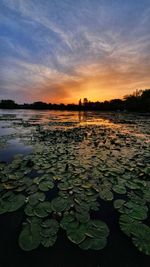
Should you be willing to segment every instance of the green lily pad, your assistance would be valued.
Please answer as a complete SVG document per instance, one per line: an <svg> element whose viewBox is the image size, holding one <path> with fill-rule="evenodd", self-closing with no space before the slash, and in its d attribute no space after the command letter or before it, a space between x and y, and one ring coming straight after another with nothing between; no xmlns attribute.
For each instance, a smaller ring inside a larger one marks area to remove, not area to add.
<svg viewBox="0 0 150 267"><path fill-rule="evenodd" d="M106 245L107 243L107 239L105 238L88 238L88 237L80 244L79 245L80 248L86 250L90 249L95 250L99 250L103 249Z"/></svg>
<svg viewBox="0 0 150 267"><path fill-rule="evenodd" d="M88 250L87 249L99 250L102 249L106 246L107 242L107 238L109 234L109 230L107 226L104 222L96 220L95 220L93 221L92 221L88 224L85 232L86 238L79 246L80 246L80 248Z"/></svg>
<svg viewBox="0 0 150 267"><path fill-rule="evenodd" d="M30 204L30 205L34 206L34 205L38 204L39 201L44 201L45 197L45 194L44 194L40 192L37 192L35 193L31 195L30 195L28 200Z"/></svg>
<svg viewBox="0 0 150 267"><path fill-rule="evenodd" d="M122 185L114 185L113 188L112 188L115 193L121 194L125 194L126 192L126 188Z"/></svg>
<svg viewBox="0 0 150 267"><path fill-rule="evenodd" d="M147 206L139 205L133 202L129 201L125 203L124 206L128 209L125 209L125 213L126 213L131 217L134 219L141 220L145 220L147 218L147 214L148 210Z"/></svg>
<svg viewBox="0 0 150 267"><path fill-rule="evenodd" d="M95 238L99 237L103 238L101 237L107 238L109 234L109 229L107 225L102 221L96 220L91 221L93 220L91 220L87 225L86 232L87 233L85 233L87 237Z"/></svg>
<svg viewBox="0 0 150 267"><path fill-rule="evenodd" d="M56 234L57 233L59 228L59 224L56 220L52 219L49 219L45 220L42 224L42 228L47 229L51 229L53 234Z"/></svg>
<svg viewBox="0 0 150 267"><path fill-rule="evenodd" d="M23 228L23 229L20 234L19 237L19 244L22 249L26 251L29 251L35 249L40 245L41 241L40 232L40 228L38 224L31 224L27 223Z"/></svg>
<svg viewBox="0 0 150 267"><path fill-rule="evenodd" d="M53 199L51 203L52 210L57 212L61 212L66 209L68 205L68 201L67 200L60 197L56 197L58 198Z"/></svg>
<svg viewBox="0 0 150 267"><path fill-rule="evenodd" d="M26 189L26 191L28 194L32 194L38 191L38 186L37 185L34 185L30 186L30 187Z"/></svg>
<svg viewBox="0 0 150 267"><path fill-rule="evenodd" d="M119 220L119 224L122 231L128 236L130 236L136 232L136 230L137 226L141 223L140 222L136 220L125 214L124 214L120 216Z"/></svg>
<svg viewBox="0 0 150 267"><path fill-rule="evenodd" d="M138 249L140 251L141 251L147 255L150 255L150 227L146 226L148 225L143 224L139 224L132 239L133 243Z"/></svg>
<svg viewBox="0 0 150 267"><path fill-rule="evenodd" d="M25 203L25 196L21 194L17 194L19 195L14 195L14 197L10 199L9 198L9 203L8 212L12 212L17 210L22 207Z"/></svg>
<svg viewBox="0 0 150 267"><path fill-rule="evenodd" d="M67 233L69 240L76 244L81 244L81 246L79 245L81 248L88 249L92 249L96 250L101 249L107 244L107 237L109 234L109 230L107 226L104 222L95 220L92 221L92 220L87 223L80 224L80 225L75 221L68 223L66 227ZM84 242L85 239L85 244Z"/></svg>
<svg viewBox="0 0 150 267"><path fill-rule="evenodd" d="M65 214L63 218L60 223L60 226L64 229L66 230L68 227L69 223L73 222L75 219L73 215L69 214Z"/></svg>
<svg viewBox="0 0 150 267"><path fill-rule="evenodd" d="M50 202L43 202L39 203L39 204L35 206L34 210L34 214L39 217L42 218L47 217L48 215L51 211L51 206Z"/></svg>
<svg viewBox="0 0 150 267"><path fill-rule="evenodd" d="M114 208L116 209L120 209L123 205L125 202L125 200L120 199L116 199L118 200L115 200L113 204L114 204Z"/></svg>
<svg viewBox="0 0 150 267"><path fill-rule="evenodd" d="M111 201L113 198L113 193L109 190L105 190L107 189L103 190L100 190L99 193L100 198L106 201Z"/></svg>
<svg viewBox="0 0 150 267"><path fill-rule="evenodd" d="M89 213L87 213L83 211L82 213L77 213L75 214L77 221L79 221L81 223L86 223L90 220L90 216Z"/></svg>
<svg viewBox="0 0 150 267"><path fill-rule="evenodd" d="M76 231L76 230L79 226L79 221L78 223L75 219L74 221L71 221L67 226L66 230L69 232L71 232Z"/></svg>
<svg viewBox="0 0 150 267"><path fill-rule="evenodd" d="M69 240L74 243L77 244L81 243L86 237L85 234L85 230L82 226L82 225L76 228L77 229L72 229L68 228L67 231L67 235Z"/></svg>
<svg viewBox="0 0 150 267"><path fill-rule="evenodd" d="M29 204L27 204L24 210L25 214L29 216L34 216L34 207Z"/></svg>
<svg viewBox="0 0 150 267"><path fill-rule="evenodd" d="M87 183L80 186L85 189L90 189L92 187L91 183Z"/></svg>
<svg viewBox="0 0 150 267"><path fill-rule="evenodd" d="M126 186L129 188L134 190L135 189L140 189L141 188L140 185L135 182L131 181L127 181Z"/></svg>
<svg viewBox="0 0 150 267"><path fill-rule="evenodd" d="M55 184L51 181L42 181L39 185L39 189L42 191L49 191L49 189L53 189L54 185Z"/></svg>
<svg viewBox="0 0 150 267"><path fill-rule="evenodd" d="M25 203L25 196L21 194L15 195L16 194L11 194L10 197L4 200L1 200L0 203L0 214L2 214L6 212L12 212L17 210L22 207Z"/></svg>
<svg viewBox="0 0 150 267"><path fill-rule="evenodd" d="M45 247L47 248L53 246L55 243L57 239L57 235L51 235L50 237L44 238L46 237L41 238L41 244Z"/></svg>
<svg viewBox="0 0 150 267"><path fill-rule="evenodd" d="M62 184L62 182L58 184L58 188L61 190L65 190L64 191L72 189L72 186L67 182L63 182Z"/></svg>
<svg viewBox="0 0 150 267"><path fill-rule="evenodd" d="M79 199L74 199L74 200L77 204L75 206L75 210L79 213L83 213L81 212L88 213L90 209L90 204L83 201Z"/></svg>

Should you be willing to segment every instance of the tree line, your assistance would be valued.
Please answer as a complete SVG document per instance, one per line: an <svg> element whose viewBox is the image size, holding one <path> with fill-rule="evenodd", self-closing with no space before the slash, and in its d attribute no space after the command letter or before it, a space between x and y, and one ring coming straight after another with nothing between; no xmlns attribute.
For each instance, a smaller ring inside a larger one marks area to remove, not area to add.
<svg viewBox="0 0 150 267"><path fill-rule="evenodd" d="M41 101L38 101L30 104L26 103L22 104L18 104L14 101L9 99L0 101L0 109L24 109L51 110L80 110L111 111L121 111L150 112L150 89L147 89L143 90L136 90L133 94L125 96L123 99L112 99L114 100L99 102L101 101L92 102L87 100L89 99L85 98L84 97L83 101L80 99L78 104L59 104L45 103Z"/></svg>

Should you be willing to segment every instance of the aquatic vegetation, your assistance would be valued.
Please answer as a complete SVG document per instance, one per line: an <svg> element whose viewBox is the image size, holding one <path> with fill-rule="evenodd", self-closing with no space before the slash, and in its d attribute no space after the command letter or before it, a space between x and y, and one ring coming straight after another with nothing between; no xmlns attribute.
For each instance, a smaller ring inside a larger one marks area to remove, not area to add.
<svg viewBox="0 0 150 267"><path fill-rule="evenodd" d="M21 194L17 194L17 195L13 193L9 194L4 194L1 200L0 201L0 214L2 214L8 212L12 212L17 210L24 205L25 201L25 196Z"/></svg>
<svg viewBox="0 0 150 267"><path fill-rule="evenodd" d="M62 229L70 241L85 250L100 250L106 247L109 240L109 233L111 236L111 229L101 217L101 209L103 209L103 202L112 206L118 215L118 223L122 233L129 237L136 247L145 254L150 255L150 241L149 237L150 227L148 224L150 203L150 184L149 149L149 144L146 139L140 138L136 138L134 134L122 131L120 127L109 127L105 125L86 125L64 122L59 125L59 122L48 123L52 126L58 125L64 128L49 129L43 125L35 125L36 130L32 132L32 139L33 149L32 154L26 156L16 155L11 163L0 163L1 180L0 189L0 214L4 214L7 212L13 212L19 209L24 213L22 227L19 237L19 244L22 249L28 251L36 248L41 245L45 247L50 247L54 245L57 240L58 232ZM33 120L37 122L36 117L22 125L26 128L33 128ZM99 213L98 217L95 216Z"/></svg>

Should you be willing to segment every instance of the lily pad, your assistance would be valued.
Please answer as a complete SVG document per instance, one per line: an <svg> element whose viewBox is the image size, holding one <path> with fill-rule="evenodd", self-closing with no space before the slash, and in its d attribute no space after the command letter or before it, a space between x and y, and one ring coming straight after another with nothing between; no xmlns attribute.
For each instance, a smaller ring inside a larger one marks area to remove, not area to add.
<svg viewBox="0 0 150 267"><path fill-rule="evenodd" d="M111 201L113 198L113 193L109 190L105 190L107 189L103 190L100 190L99 193L100 198L106 201Z"/></svg>
<svg viewBox="0 0 150 267"><path fill-rule="evenodd" d="M116 199L118 200L115 200L113 204L114 204L114 208L116 209L120 209L123 205L125 202L125 200L120 199Z"/></svg>
<svg viewBox="0 0 150 267"><path fill-rule="evenodd" d="M105 238L98 238L100 239L96 238L86 238L85 241L82 242L79 246L80 248L86 250L90 249L95 250L99 250L103 249L106 245L107 243L107 239Z"/></svg>
<svg viewBox="0 0 150 267"><path fill-rule="evenodd" d="M29 204L27 204L24 210L25 214L29 216L34 216L34 207Z"/></svg>
<svg viewBox="0 0 150 267"><path fill-rule="evenodd" d="M49 191L49 189L53 189L54 185L55 184L51 181L42 181L39 185L39 189L42 191Z"/></svg>
<svg viewBox="0 0 150 267"><path fill-rule="evenodd" d="M16 194L11 194L10 197L4 200L1 200L0 203L0 214L2 214L6 212L12 212L17 210L22 207L25 203L25 196L21 194L15 195Z"/></svg>
<svg viewBox="0 0 150 267"><path fill-rule="evenodd" d="M119 221L120 227L123 232L128 236L130 236L135 233L136 229L140 222L136 220L125 214L124 214L120 216Z"/></svg>
<svg viewBox="0 0 150 267"><path fill-rule="evenodd" d="M82 213L77 213L75 214L77 221L79 221L81 223L86 223L90 220L90 216L89 213L87 213L83 211Z"/></svg>
<svg viewBox="0 0 150 267"><path fill-rule="evenodd" d="M117 184L119 185L114 185L113 188L112 188L115 193L121 194L125 194L126 192L126 188L122 185Z"/></svg>
<svg viewBox="0 0 150 267"><path fill-rule="evenodd" d="M62 182L58 184L58 188L61 190L65 190L63 191L68 190L72 189L72 186L67 182L63 182L62 184Z"/></svg>
<svg viewBox="0 0 150 267"><path fill-rule="evenodd" d="M42 224L42 227L46 229L52 229L53 234L56 234L59 228L59 225L57 221L53 219L49 219L45 220Z"/></svg>
<svg viewBox="0 0 150 267"><path fill-rule="evenodd" d="M82 225L76 228L77 229L72 229L68 228L67 231L67 235L69 240L74 243L77 244L81 243L86 237L85 234L85 230L82 226Z"/></svg>
<svg viewBox="0 0 150 267"><path fill-rule="evenodd" d="M147 218L147 214L148 210L147 206L139 205L133 202L129 201L130 202L127 202L123 205L128 209L125 209L125 213L126 213L131 217L134 219L141 220L145 220Z"/></svg>
<svg viewBox="0 0 150 267"><path fill-rule="evenodd" d="M27 223L23 228L23 229L20 234L19 237L19 244L22 249L26 251L29 251L35 249L40 245L41 241L40 232L40 228L38 224L33 224Z"/></svg>
<svg viewBox="0 0 150 267"><path fill-rule="evenodd" d="M31 195L30 195L28 200L30 204L30 205L34 206L34 205L38 204L39 201L44 201L45 197L45 194L44 194L40 192L37 192L35 193Z"/></svg>
<svg viewBox="0 0 150 267"><path fill-rule="evenodd" d="M56 197L58 198L53 199L51 203L52 210L57 212L61 212L66 209L68 205L68 201L67 200L60 197Z"/></svg>
<svg viewBox="0 0 150 267"><path fill-rule="evenodd" d="M73 222L75 219L75 217L73 215L69 214L65 214L63 218L60 223L60 225L62 228L66 230L68 227L69 223Z"/></svg>
<svg viewBox="0 0 150 267"><path fill-rule="evenodd" d="M57 239L57 235L51 235L50 237L44 238L46 237L41 238L41 244L45 247L47 248L53 246L55 243Z"/></svg>
<svg viewBox="0 0 150 267"><path fill-rule="evenodd" d="M132 239L133 243L138 249L140 251L141 251L147 255L150 255L150 227L146 226L148 225L143 224L139 224L134 235Z"/></svg>
<svg viewBox="0 0 150 267"><path fill-rule="evenodd" d="M39 217L42 218L47 217L48 215L51 211L51 206L50 202L43 202L39 203L39 204L35 206L34 210L34 214Z"/></svg>

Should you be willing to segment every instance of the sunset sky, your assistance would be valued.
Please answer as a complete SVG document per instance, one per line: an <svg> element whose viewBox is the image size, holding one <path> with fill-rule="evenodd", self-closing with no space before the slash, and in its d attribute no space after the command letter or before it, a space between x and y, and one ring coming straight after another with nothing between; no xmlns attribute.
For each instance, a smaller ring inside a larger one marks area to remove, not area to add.
<svg viewBox="0 0 150 267"><path fill-rule="evenodd" d="M150 0L0 0L0 99L13 99L19 103L30 102L41 100L46 102L57 103L77 103L80 98L87 97L90 101L100 100L98 101L108 100L114 98L121 98L125 95L132 93L137 88L141 89L150 88Z"/></svg>

